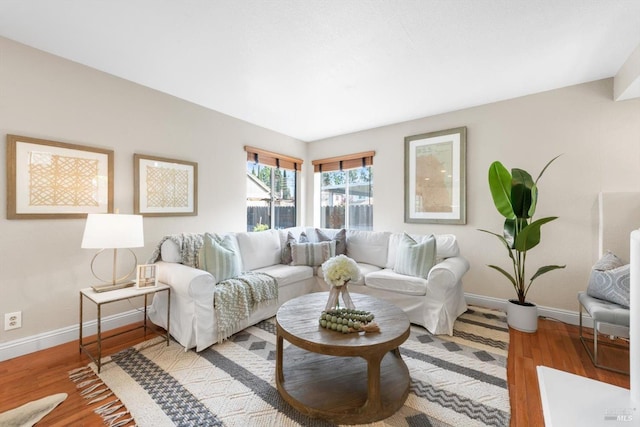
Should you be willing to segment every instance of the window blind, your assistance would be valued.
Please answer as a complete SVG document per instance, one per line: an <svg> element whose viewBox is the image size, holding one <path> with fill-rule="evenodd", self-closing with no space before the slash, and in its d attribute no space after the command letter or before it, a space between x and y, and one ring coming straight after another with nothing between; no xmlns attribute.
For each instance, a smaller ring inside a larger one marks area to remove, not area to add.
<svg viewBox="0 0 640 427"><path fill-rule="evenodd" d="M373 164L373 158L375 154L375 151L367 151L369 152L364 152L330 158L315 160L311 162L314 167L314 172L326 172L339 170L352 169L361 167L372 166Z"/></svg>
<svg viewBox="0 0 640 427"><path fill-rule="evenodd" d="M247 161L249 161L283 169L295 170L296 171L300 170L304 160L293 157L264 150L246 145L244 148L247 153Z"/></svg>

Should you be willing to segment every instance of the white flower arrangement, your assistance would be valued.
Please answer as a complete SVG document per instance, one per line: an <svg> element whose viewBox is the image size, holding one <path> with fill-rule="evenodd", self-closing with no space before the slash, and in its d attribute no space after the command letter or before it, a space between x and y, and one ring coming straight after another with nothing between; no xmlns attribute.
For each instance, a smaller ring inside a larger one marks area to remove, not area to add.
<svg viewBox="0 0 640 427"><path fill-rule="evenodd" d="M355 261L352 259L344 255L339 255L329 259L322 264L322 270L325 282L335 287L340 287L351 280L358 280L360 277L360 271Z"/></svg>

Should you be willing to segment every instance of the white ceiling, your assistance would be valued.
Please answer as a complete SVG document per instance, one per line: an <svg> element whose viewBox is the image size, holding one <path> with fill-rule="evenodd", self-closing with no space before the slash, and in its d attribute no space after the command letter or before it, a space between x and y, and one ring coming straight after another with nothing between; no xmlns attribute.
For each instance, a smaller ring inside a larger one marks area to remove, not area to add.
<svg viewBox="0 0 640 427"><path fill-rule="evenodd" d="M614 76L640 42L640 0L227 0L1 0L0 5L0 35L304 141L310 141Z"/></svg>

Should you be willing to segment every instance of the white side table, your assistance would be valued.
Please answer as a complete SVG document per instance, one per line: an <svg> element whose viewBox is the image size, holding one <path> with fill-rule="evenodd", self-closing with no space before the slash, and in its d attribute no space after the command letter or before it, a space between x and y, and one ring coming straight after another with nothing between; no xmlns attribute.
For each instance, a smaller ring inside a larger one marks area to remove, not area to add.
<svg viewBox="0 0 640 427"><path fill-rule="evenodd" d="M139 289L132 287L97 293L91 287L81 289L79 296L79 344L80 352L84 351L87 355L96 365L99 374L102 366L102 341L116 336L142 328L144 329L145 339L148 330L156 335L164 336L165 340L157 342L160 343L166 341L167 347L170 342L170 333L169 329L170 315L170 295L171 291L169 285L158 283L157 286ZM114 334L107 336L103 336L101 325L102 317L101 309L102 305L138 297L144 297L144 316L143 325ZM148 296L158 292L167 292L167 323L166 334L161 334L149 326L147 319ZM96 340L84 342L83 337L83 301L85 298L94 303L97 308L97 336ZM87 347L88 346L97 343L97 353L95 357Z"/></svg>

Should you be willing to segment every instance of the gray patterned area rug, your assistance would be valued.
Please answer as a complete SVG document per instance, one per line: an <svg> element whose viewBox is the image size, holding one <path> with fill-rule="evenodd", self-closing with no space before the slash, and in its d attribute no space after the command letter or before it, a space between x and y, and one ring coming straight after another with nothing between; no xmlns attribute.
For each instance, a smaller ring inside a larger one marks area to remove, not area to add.
<svg viewBox="0 0 640 427"><path fill-rule="evenodd" d="M273 317L234 335L222 344L217 344L199 353L185 350L173 341L170 346L158 345L141 350L130 348L112 356L113 362L103 366L99 378L105 385L96 389L114 393L97 410L111 425L131 425L131 418L140 426L327 426L331 424L323 420L309 418L296 411L281 398L275 387L275 321ZM509 334L503 313L471 306L456 322L453 336L434 336L421 327L412 325L410 338L401 346L400 351L409 369L411 380L410 394L404 406L390 418L367 425L376 426L509 426L510 408L506 377L506 365ZM100 393L95 392L86 394L94 401L101 398ZM80 376L79 384L87 383Z"/></svg>

